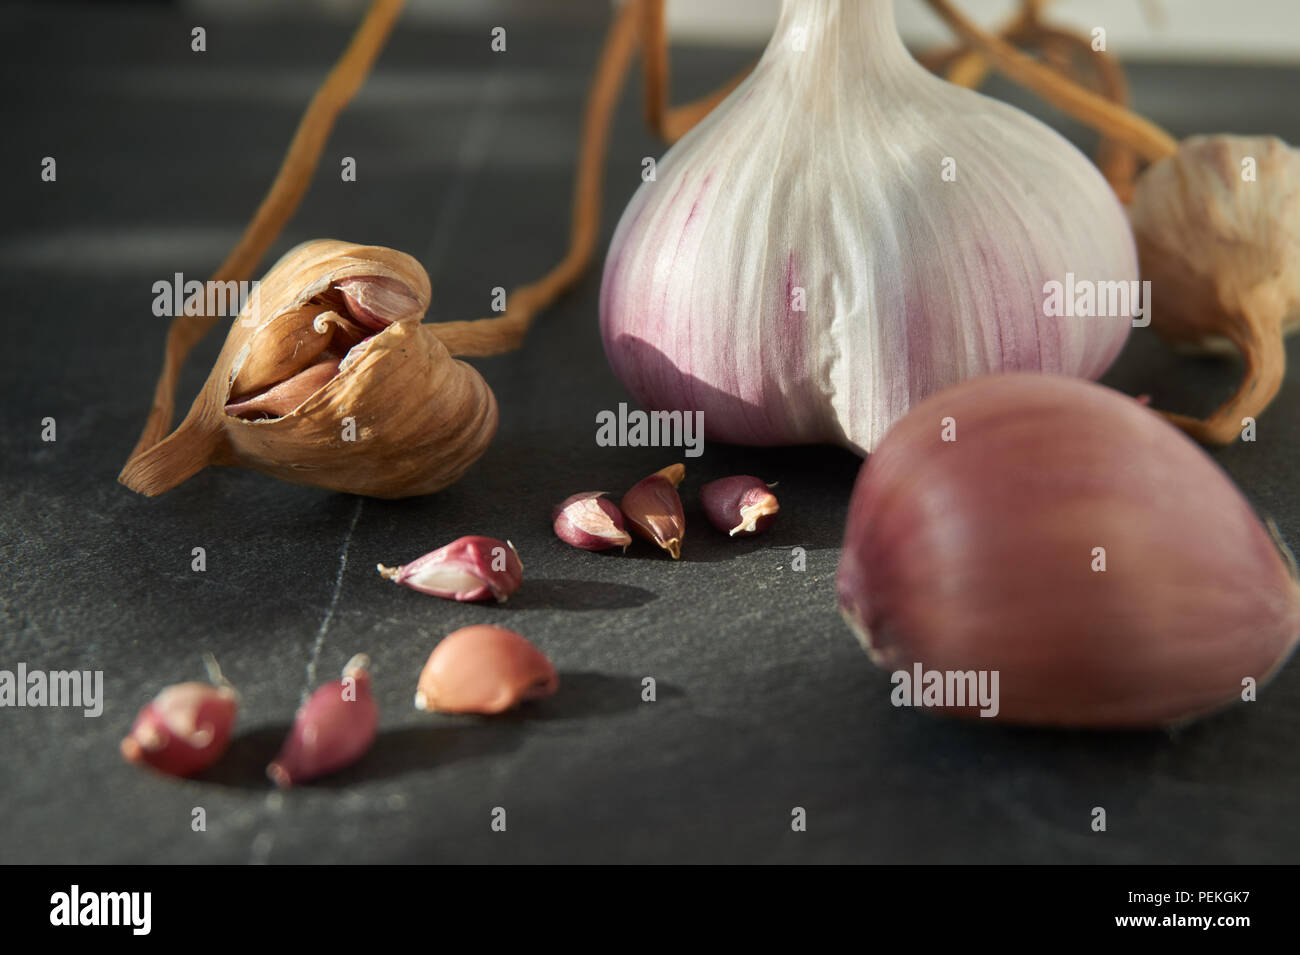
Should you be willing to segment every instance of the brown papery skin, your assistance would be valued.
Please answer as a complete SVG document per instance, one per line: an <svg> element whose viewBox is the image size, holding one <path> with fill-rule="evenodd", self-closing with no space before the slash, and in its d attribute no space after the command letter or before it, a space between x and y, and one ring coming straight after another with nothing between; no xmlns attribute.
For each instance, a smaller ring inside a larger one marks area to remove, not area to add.
<svg viewBox="0 0 1300 955"><path fill-rule="evenodd" d="M507 629L488 625L474 625L457 630L444 638L432 652L419 678L416 699L416 708L450 713L497 714L512 708L524 701L539 699L553 694L558 688L559 678L549 659L523 636Z"/></svg>
<svg viewBox="0 0 1300 955"><path fill-rule="evenodd" d="M863 467L853 494L838 581L841 610L875 663L887 671L911 670L915 663L939 671L998 670L1000 697L997 719L1016 723L1079 727L1152 727L1180 723L1239 701L1246 676L1264 683L1286 659L1300 634L1300 586L1250 506L1223 471L1183 434L1134 400L1098 385L1064 377L1016 374L972 379L926 399L893 428ZM1096 547L1105 547L1106 571L1092 570ZM954 419L956 441L941 440L945 418ZM977 716L978 708L941 710L952 715Z"/></svg>
<svg viewBox="0 0 1300 955"><path fill-rule="evenodd" d="M356 281L391 280L407 288L422 314L431 295L427 274L415 259L396 250L332 240L314 240L293 248L272 267L229 330L226 343L184 422L169 437L131 457L118 479L133 490L151 496L165 492L209 465L248 467L286 481L365 496L397 498L433 493L458 480L487 448L497 428L498 410L492 391L474 368L452 357L438 336L415 315L398 319L374 334L351 362L288 409L275 407L278 417L248 421L227 413L234 374L246 388L244 368L282 368L280 357L294 349L296 328L314 323L308 304ZM270 348L272 357L251 353Z"/></svg>

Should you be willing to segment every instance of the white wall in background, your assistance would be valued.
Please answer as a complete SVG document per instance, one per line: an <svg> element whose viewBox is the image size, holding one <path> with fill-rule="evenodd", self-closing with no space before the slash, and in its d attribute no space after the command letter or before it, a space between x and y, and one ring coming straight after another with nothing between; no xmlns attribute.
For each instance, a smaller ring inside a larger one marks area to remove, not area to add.
<svg viewBox="0 0 1300 955"><path fill-rule="evenodd" d="M1300 63L1300 0L1057 0L1049 6L1049 20L1086 31L1101 25L1107 29L1110 50L1124 57L1220 59ZM758 47L767 40L775 22L780 0L668 0L669 23L674 42L708 42ZM513 18L568 20L578 19L589 6L569 0L408 0L405 17L426 21L507 23ZM183 0L198 13L259 16L306 12L349 20L358 20L368 0ZM900 28L907 43L919 48L949 41L951 34L921 0L894 0ZM953 0L963 11L987 26L999 24L1018 6L1017 0Z"/></svg>
<svg viewBox="0 0 1300 955"><path fill-rule="evenodd" d="M1059 0L1048 7L1048 20L1089 32L1096 26L1106 27L1110 49L1119 55L1149 58L1216 58L1300 62L1300 0ZM668 0L669 21L675 41L697 40L752 45L769 36L781 0ZM949 41L951 34L920 0L894 0L900 31L910 46L927 46ZM961 10L988 27L999 24L1019 7L1015 0L952 0Z"/></svg>

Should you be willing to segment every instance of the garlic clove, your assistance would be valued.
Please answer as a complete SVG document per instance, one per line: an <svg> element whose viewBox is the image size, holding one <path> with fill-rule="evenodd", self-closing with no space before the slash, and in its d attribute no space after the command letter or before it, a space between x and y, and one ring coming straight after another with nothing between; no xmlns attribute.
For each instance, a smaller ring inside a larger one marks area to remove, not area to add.
<svg viewBox="0 0 1300 955"><path fill-rule="evenodd" d="M852 497L837 582L842 612L875 663L885 670L998 673L997 719L1018 723L1081 727L1153 727L1183 722L1239 701L1247 677L1262 684L1275 673L1300 640L1300 584L1243 496L1209 456L1160 417L1132 399L1096 385L1062 377L1021 374L974 379L930 397L899 422L864 465ZM957 441L943 439L941 420L955 421Z"/></svg>
<svg viewBox="0 0 1300 955"><path fill-rule="evenodd" d="M634 485L623 497L620 508L633 531L665 550L674 559L679 559L685 531L685 519L681 501L676 489L684 477L684 465L677 463L664 468Z"/></svg>
<svg viewBox="0 0 1300 955"><path fill-rule="evenodd" d="M334 287L342 293L348 313L358 322L369 329L378 331L395 321L417 319L424 313L424 308L415 294L402 282L394 278L381 276L350 277Z"/></svg>
<svg viewBox="0 0 1300 955"><path fill-rule="evenodd" d="M343 678L319 687L299 710L289 734L280 752L267 769L267 775L277 786L283 789L338 771L356 762L370 749L376 736L379 712L372 693L368 657L359 653L344 667Z"/></svg>
<svg viewBox="0 0 1300 955"><path fill-rule="evenodd" d="M138 713L130 732L119 745L123 758L134 764L146 765L165 774L183 777L194 776L213 765L227 749L238 711L238 694L220 675L220 671L209 655L209 669L218 685L190 682L166 687Z"/></svg>
<svg viewBox="0 0 1300 955"><path fill-rule="evenodd" d="M336 358L320 362L277 384L262 393L241 401L232 402L226 406L225 413L230 416L250 420L265 418L279 418L291 413L336 376L341 363Z"/></svg>
<svg viewBox="0 0 1300 955"><path fill-rule="evenodd" d="M606 492L584 492L570 496L555 508L553 526L555 533L562 541L581 549L596 551L619 547L625 549L631 544L631 536L626 532L623 515L618 506L602 497Z"/></svg>
<svg viewBox="0 0 1300 955"><path fill-rule="evenodd" d="M237 402L269 389L311 366L332 341L332 329L316 327L316 314L321 310L315 305L306 305L283 313L261 327L249 343L247 356L234 371L230 387L230 396Z"/></svg>
<svg viewBox="0 0 1300 955"><path fill-rule="evenodd" d="M476 625L460 629L446 636L431 653L420 675L415 700L415 708L450 713L499 714L524 702L549 696L558 689L559 679L554 667L544 654L521 635L503 628L486 625Z"/></svg>
<svg viewBox="0 0 1300 955"><path fill-rule="evenodd" d="M398 584L425 594L461 601L475 601L493 599L504 603L522 584L523 566L514 547L510 542L482 536L467 536L458 539L407 564L392 568L380 564L376 566L381 576Z"/></svg>
<svg viewBox="0 0 1300 955"><path fill-rule="evenodd" d="M703 485L700 491L701 502L706 516L715 528L732 536L756 534L770 526L779 510L779 503L768 485L759 478L747 474L720 479Z"/></svg>
<svg viewBox="0 0 1300 955"><path fill-rule="evenodd" d="M1152 327L1170 342L1212 348L1227 340L1245 357L1246 373L1236 393L1204 421L1173 414L1171 419L1199 441L1222 444L1239 438L1244 417L1257 417L1276 395L1286 369L1282 335L1300 326L1300 159L1300 152L1275 137L1195 136L1182 142L1175 154L1150 166L1139 178L1130 211L1143 277L1152 281Z"/></svg>

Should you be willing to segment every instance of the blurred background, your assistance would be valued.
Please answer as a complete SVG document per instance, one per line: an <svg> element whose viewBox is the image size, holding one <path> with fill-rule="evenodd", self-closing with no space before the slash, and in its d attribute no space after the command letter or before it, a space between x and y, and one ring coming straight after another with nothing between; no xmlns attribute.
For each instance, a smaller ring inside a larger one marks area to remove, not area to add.
<svg viewBox="0 0 1300 955"><path fill-rule="evenodd" d="M1051 5L1053 22L1085 30L1104 25L1113 39L1112 50L1122 57L1149 59L1202 59L1300 62L1300 2L1289 0L1059 0ZM668 15L674 41L742 45L760 44L770 36L781 0L668 0ZM523 17L562 18L591 6L581 0L408 0L407 16L436 20L486 20ZM179 0L183 5L205 13L248 16L280 16L288 12L314 11L353 19L366 4L365 0ZM894 0L900 29L909 46L948 42L950 35L920 0ZM989 26L1000 22L1017 7L1015 0L961 0L960 9Z"/></svg>

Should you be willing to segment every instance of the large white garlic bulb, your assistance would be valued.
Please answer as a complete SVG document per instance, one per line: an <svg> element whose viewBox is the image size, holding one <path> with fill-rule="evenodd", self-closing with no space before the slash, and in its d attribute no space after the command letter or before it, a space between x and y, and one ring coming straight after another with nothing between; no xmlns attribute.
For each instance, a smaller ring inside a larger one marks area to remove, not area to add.
<svg viewBox="0 0 1300 955"><path fill-rule="evenodd" d="M913 403L958 380L997 371L1036 370L1096 378L1118 354L1132 321L1127 315L1058 317L1045 314L1046 284L1133 283L1138 278L1134 243L1122 207L1092 163L1056 132L1015 108L935 78L911 58L897 34L891 0L785 0L775 34L753 74L658 162L653 181L642 183L619 223L606 261L601 298L601 327L608 359L634 397L652 410L702 410L709 439L757 445L833 442L869 452Z"/></svg>

